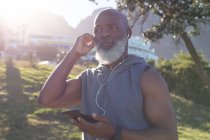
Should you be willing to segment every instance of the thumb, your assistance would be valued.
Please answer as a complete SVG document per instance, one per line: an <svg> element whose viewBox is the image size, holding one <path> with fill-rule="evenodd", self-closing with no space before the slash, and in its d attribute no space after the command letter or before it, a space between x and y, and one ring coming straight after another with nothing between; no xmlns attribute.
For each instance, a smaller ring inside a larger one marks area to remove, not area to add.
<svg viewBox="0 0 210 140"><path fill-rule="evenodd" d="M96 114L97 113L93 113L92 116L94 119L100 122L108 122L108 118L104 116Z"/></svg>

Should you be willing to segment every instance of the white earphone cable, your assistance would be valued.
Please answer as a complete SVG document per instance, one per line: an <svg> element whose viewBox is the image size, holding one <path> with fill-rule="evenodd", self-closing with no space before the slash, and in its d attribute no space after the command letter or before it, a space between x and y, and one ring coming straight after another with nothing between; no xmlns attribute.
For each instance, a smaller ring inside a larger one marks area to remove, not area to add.
<svg viewBox="0 0 210 140"><path fill-rule="evenodd" d="M124 55L122 55L123 59L122 62L121 62L112 69L107 80L103 83L102 84L100 83L98 77L99 79L99 75L97 76L97 80L100 86L96 95L95 102L97 107L103 111L103 117L106 113L106 112L98 103L98 97L103 87L109 82L114 71L117 67L123 63L124 63Z"/></svg>

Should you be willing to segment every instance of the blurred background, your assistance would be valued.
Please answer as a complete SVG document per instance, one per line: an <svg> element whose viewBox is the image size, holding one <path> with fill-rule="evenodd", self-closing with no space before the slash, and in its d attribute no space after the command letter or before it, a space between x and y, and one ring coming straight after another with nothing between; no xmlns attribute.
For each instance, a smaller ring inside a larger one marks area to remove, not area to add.
<svg viewBox="0 0 210 140"><path fill-rule="evenodd" d="M143 57L163 75L168 85L176 113L177 123L180 140L195 140L210 139L210 62L210 1L206 0L171 1L164 1L160 0L154 1L128 0L74 0L76 1L65 0L0 0L0 140L23 140L27 139L38 140L68 140L81 140L81 134L77 128L73 126L67 118L61 115L61 109L54 110L40 106L37 102L37 97L42 86L45 81L54 68L72 47L77 37L84 33L92 33L94 19L98 12L105 8L111 8L118 9L127 15L128 19L133 31L132 36L129 41L129 53ZM74 78L82 71L87 68L96 66L95 53L94 48L91 53L83 57L78 61L69 77Z"/></svg>

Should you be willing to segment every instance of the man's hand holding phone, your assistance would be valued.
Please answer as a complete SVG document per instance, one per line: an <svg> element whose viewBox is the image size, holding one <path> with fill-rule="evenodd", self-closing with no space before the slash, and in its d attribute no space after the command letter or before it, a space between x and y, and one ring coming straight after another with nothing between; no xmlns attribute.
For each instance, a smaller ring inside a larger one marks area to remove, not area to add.
<svg viewBox="0 0 210 140"><path fill-rule="evenodd" d="M86 33L82 35L77 38L76 43L75 42L73 49L71 49L81 56L85 55L86 54L91 51L92 47L93 49L95 45L94 36L88 33Z"/></svg>
<svg viewBox="0 0 210 140"><path fill-rule="evenodd" d="M102 138L111 138L115 133L115 127L112 125L107 117L95 114L91 115L93 116L84 117L84 114L79 111L70 111L69 113L65 112L63 113L67 115L71 118L72 123L78 127L81 131L86 133L95 137Z"/></svg>

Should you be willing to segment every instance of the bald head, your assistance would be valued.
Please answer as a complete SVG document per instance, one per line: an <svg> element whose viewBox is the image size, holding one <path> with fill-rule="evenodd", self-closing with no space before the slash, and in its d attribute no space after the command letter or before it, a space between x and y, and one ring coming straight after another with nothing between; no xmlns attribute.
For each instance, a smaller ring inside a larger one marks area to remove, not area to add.
<svg viewBox="0 0 210 140"><path fill-rule="evenodd" d="M95 19L94 25L96 23L97 19L100 19L98 18L105 16L103 15L112 16L120 20L120 22L122 22L125 26L126 27L128 28L129 26L127 18L125 15L117 10L109 8L110 9L105 9L99 12Z"/></svg>

